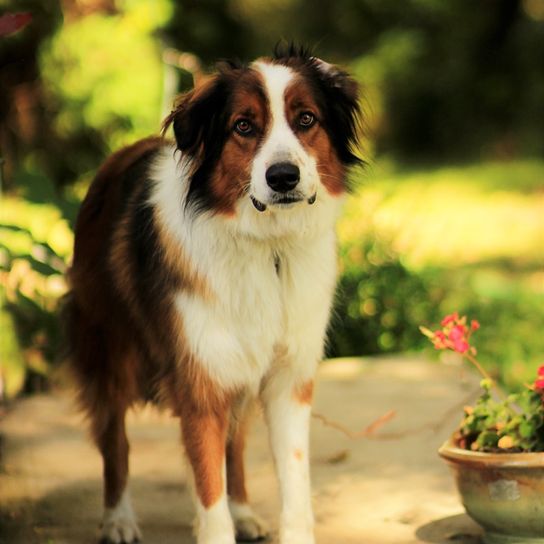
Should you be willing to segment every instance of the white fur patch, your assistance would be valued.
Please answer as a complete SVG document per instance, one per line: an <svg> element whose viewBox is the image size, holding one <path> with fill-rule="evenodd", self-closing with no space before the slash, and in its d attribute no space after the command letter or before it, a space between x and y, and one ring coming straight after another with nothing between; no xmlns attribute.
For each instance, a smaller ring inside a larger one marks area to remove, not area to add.
<svg viewBox="0 0 544 544"><path fill-rule="evenodd" d="M142 536L137 524L136 518L133 511L128 490L126 488L119 502L114 508L106 508L104 512L101 530L101 537L109 542L117 544L124 543L131 543L140 540Z"/></svg>
<svg viewBox="0 0 544 544"><path fill-rule="evenodd" d="M260 518L247 503L239 503L229 499L229 507L234 523L238 540L251 541L263 538L268 535L269 531L268 527L265 521Z"/></svg>
<svg viewBox="0 0 544 544"><path fill-rule="evenodd" d="M197 544L235 544L235 533L226 498L223 496L219 501L210 508L204 510L200 504L197 506L198 516L198 525Z"/></svg>
<svg viewBox="0 0 544 544"><path fill-rule="evenodd" d="M279 480L282 500L282 508L280 530L280 544L314 544L313 528L314 524L311 501L309 465L309 424L312 406L294 400L292 376L285 372L274 376L263 394L267 421L269 427L270 441L274 457L277 475Z"/></svg>

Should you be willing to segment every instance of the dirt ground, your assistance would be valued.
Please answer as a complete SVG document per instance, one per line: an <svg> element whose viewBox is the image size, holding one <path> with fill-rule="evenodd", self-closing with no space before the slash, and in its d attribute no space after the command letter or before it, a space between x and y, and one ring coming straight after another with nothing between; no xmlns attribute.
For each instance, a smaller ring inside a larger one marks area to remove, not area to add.
<svg viewBox="0 0 544 544"><path fill-rule="evenodd" d="M385 359L345 359L328 361L321 366L316 394L315 411L353 430L361 429L390 410L397 410L397 415L379 431L393 435L441 422L437 430L430 427L388 440L350 439L315 418L312 427L312 480L318 544L378 544L447 543L476 544L479 540L480 529L463 514L448 468L435 452L461 417L461 407L477 390L477 379L455 366L447 366L415 358L400 357ZM0 426L0 544L96 544L101 500L101 465L99 456L87 438L84 423L73 407L69 394L63 392L21 400L6 411ZM129 434L131 441L131 492L146 544L189 544L195 542L192 532L193 514L176 419L147 407L129 416ZM261 417L256 417L248 445L248 467L250 495L257 511L274 528L270 543L275 543L279 501L265 429Z"/></svg>

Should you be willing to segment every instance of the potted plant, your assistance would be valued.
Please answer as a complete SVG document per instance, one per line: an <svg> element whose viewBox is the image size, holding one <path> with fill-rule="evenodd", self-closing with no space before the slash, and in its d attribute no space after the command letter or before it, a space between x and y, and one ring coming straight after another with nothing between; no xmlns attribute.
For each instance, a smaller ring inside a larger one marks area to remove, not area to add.
<svg viewBox="0 0 544 544"><path fill-rule="evenodd" d="M482 392L475 405L465 407L462 421L450 439L440 448L439 453L452 469L463 504L467 512L484 530L483 541L487 544L544 544L544 365L539 368L535 381L516 394L504 395L476 359L476 350L471 344L471 336L480 326L475 320L469 323L465 316L454 313L443 318L440 330L434 331L421 327L421 331L428 337L437 349L454 351L460 354L478 369L482 376Z"/></svg>

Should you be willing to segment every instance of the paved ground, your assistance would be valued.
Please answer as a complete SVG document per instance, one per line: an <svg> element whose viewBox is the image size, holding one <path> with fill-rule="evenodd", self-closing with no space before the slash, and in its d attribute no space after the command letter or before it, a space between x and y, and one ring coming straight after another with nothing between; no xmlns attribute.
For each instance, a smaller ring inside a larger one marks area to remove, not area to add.
<svg viewBox="0 0 544 544"><path fill-rule="evenodd" d="M477 379L467 377L459 368L408 358L387 359L335 360L321 365L315 410L353 430L360 429L393 408L399 414L380 431L390 433L402 432L442 420L444 424L436 431L428 429L405 437L387 440L351 440L315 419L312 430L312 467L317 540L318 544L347 544L478 543L479 530L462 512L448 469L435 452L460 418L460 408L444 418L445 413L475 390ZM94 544L96 539L101 497L100 458L86 438L84 427L66 393L35 397L19 402L7 412L1 423L2 453L0 476L0 544ZM167 415L147 408L130 416L132 494L146 544L189 544L194 542L191 532L192 513L184 463L180 453L177 422ZM275 528L278 508L276 486L263 423L257 417L249 443L249 486L256 510Z"/></svg>

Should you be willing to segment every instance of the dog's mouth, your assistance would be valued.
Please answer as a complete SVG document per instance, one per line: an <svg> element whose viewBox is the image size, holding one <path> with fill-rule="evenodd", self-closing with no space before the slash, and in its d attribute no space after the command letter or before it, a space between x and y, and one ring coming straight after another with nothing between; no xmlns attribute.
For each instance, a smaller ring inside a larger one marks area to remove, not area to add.
<svg viewBox="0 0 544 544"><path fill-rule="evenodd" d="M306 199L300 194L296 194L284 195L280 197L273 200L269 205L277 205L281 207L289 207L295 204L306 200L309 205L316 203L317 193L314 193L311 197ZM267 204L264 203L255 198L252 194L250 196L251 201L255 208L260 212L264 212L267 208Z"/></svg>
<svg viewBox="0 0 544 544"><path fill-rule="evenodd" d="M263 212L265 211L267 207L266 204L265 204L261 202L251 195L250 196L251 200L254 206L259 212Z"/></svg>

